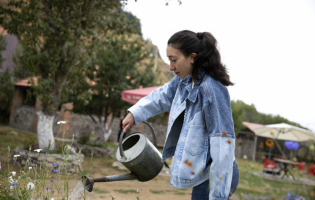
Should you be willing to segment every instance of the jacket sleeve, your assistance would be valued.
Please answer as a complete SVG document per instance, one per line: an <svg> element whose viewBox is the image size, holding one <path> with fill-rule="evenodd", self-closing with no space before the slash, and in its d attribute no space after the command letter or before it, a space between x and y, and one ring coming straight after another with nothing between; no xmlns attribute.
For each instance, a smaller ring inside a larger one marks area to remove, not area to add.
<svg viewBox="0 0 315 200"><path fill-rule="evenodd" d="M179 79L176 75L171 81L165 84L161 87L154 90L147 96L142 98L133 106L128 109L128 111L132 113L135 119L135 124L137 124L154 116L162 112L169 111L170 111L171 105L178 86L179 80Z"/></svg>
<svg viewBox="0 0 315 200"><path fill-rule="evenodd" d="M218 91L215 89L210 92L211 96L211 100L208 106L205 110L205 114L207 130L209 134L210 148L210 153L212 161L210 168L209 178L210 184L209 199L214 200L228 200L229 195L231 187L232 178L233 172L233 162L235 158L234 154L235 152L235 140L234 125L231 111L230 100L229 95L226 88L222 89Z"/></svg>

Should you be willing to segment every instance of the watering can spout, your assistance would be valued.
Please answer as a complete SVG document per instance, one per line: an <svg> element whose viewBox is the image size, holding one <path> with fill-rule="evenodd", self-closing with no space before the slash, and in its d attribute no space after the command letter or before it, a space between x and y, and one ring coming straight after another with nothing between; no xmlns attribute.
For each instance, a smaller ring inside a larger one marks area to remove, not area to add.
<svg viewBox="0 0 315 200"><path fill-rule="evenodd" d="M82 176L81 180L83 184L85 189L89 192L91 192L93 189L94 183L97 182L109 182L118 181L129 180L133 180L138 179L135 174L131 173L127 174L125 174L117 175L107 176L103 177L93 178L85 176Z"/></svg>

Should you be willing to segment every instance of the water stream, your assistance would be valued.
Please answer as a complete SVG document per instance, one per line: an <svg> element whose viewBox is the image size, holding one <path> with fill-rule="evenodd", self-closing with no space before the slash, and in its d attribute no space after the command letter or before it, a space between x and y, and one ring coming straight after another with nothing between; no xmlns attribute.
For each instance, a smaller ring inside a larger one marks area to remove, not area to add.
<svg viewBox="0 0 315 200"><path fill-rule="evenodd" d="M69 194L69 199L74 200L79 200L83 199L85 200L89 200L90 198L91 193L85 190L84 187L83 183L80 180L76 185L71 191L70 196Z"/></svg>

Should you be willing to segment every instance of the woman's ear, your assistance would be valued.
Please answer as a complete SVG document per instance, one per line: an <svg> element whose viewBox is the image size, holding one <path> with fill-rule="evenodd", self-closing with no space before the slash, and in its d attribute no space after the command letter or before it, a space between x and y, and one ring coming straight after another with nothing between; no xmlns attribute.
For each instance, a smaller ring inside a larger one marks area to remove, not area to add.
<svg viewBox="0 0 315 200"><path fill-rule="evenodd" d="M190 63L193 64L194 63L194 59L197 54L195 53L191 53L189 57L190 57Z"/></svg>

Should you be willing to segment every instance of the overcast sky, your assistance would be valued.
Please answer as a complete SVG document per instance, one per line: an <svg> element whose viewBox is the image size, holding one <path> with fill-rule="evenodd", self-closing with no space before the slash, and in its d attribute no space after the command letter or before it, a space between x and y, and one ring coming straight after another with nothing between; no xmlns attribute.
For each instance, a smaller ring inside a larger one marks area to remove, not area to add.
<svg viewBox="0 0 315 200"><path fill-rule="evenodd" d="M168 6L165 6L166 0L129 0L125 10L130 11L141 20L143 34L145 39L149 39L157 46L164 61L169 63L166 54L166 47L169 37L176 32L185 29L197 32L210 31L218 41L223 63L227 66L232 81L236 85L228 87L232 100L241 100L248 104L254 104L258 111L266 114L279 115L308 128L315 132L315 0L182 0L182 5L178 5L177 0L170 1Z"/></svg>

